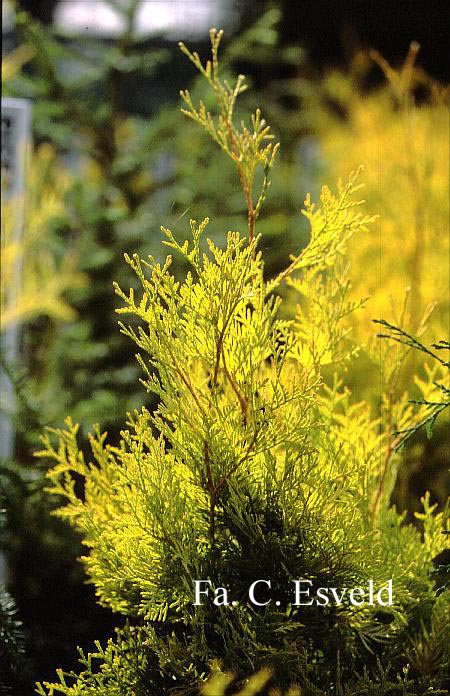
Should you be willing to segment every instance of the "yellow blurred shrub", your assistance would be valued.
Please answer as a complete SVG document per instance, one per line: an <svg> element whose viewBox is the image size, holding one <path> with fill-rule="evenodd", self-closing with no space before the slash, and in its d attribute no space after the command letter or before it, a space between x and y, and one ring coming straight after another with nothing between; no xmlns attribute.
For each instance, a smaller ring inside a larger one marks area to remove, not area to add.
<svg viewBox="0 0 450 696"><path fill-rule="evenodd" d="M1 285L1 330L5 331L15 325L29 320L38 315L45 314L60 320L71 320L74 316L74 312L63 295L66 291L85 284L85 276L76 270L76 259L73 251L62 248L63 240L56 240L55 225L66 216L65 199L69 183L69 175L58 162L53 148L48 143L40 146L32 156L28 171L25 198L16 197L2 200L2 230L1 253L2 262ZM18 224L22 229L21 233L17 231Z"/></svg>
<svg viewBox="0 0 450 696"><path fill-rule="evenodd" d="M356 314L356 331L359 339L367 340L372 318L384 318L408 327L414 332L419 331L424 316L436 305L428 324L427 343L445 337L448 329L449 271L449 177L448 162L449 140L448 92L433 83L414 63L419 46L413 43L402 68L396 71L378 54L372 53L371 57L382 69L386 79L383 87L365 96L357 87L358 80L367 68L367 58L359 57L350 78L334 71L324 80L321 103L333 104L338 109L318 108L317 124L327 177L330 181L361 164L365 165L364 179L366 183L364 194L369 211L380 214L378 221L365 236L361 236L350 252L351 274L354 279L354 298L371 293L365 310ZM422 94L422 103L418 104L417 94Z"/></svg>

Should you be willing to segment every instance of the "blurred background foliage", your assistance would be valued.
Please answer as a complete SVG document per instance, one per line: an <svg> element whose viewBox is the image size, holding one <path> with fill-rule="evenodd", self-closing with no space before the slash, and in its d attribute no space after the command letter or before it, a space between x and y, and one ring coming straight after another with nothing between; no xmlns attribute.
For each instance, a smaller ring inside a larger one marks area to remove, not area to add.
<svg viewBox="0 0 450 696"><path fill-rule="evenodd" d="M122 18L121 35L103 38L89 32L84 37L51 24L57 2L22 3L11 9L14 30L4 43L9 54L2 72L3 94L32 99L34 144L27 184L26 221L21 247L9 239L15 203L2 201L2 328L12 323L21 325L21 350L17 360L4 366L15 387L15 446L12 458L2 462L2 495L7 514L2 536L7 565L7 585L17 603L24 630L27 657L16 677L24 694L35 680L50 677L58 665L74 669L73 643L89 648L93 640L111 632L112 616L95 604L92 589L83 585L79 539L49 513L51 505L42 492L45 473L31 456L44 426L60 424L68 412L87 430L97 421L117 442L124 413L144 403L151 406L140 382L132 344L118 332L113 279L123 287L134 284L122 259L125 252L160 255L161 223L181 235L191 218L210 217L209 235L220 241L228 229L246 229L246 207L232 164L216 156L214 144L180 113L179 89L188 86L195 101L210 99L192 66L180 56L173 38L137 36L134 30L140 2L108 3ZM248 74L252 89L241 97L239 108L244 116L259 105L282 145L259 227L268 276L282 269L288 257L307 242L306 222L299 212L307 192L317 195L323 182L333 184L363 162L367 212L381 215L373 230L352 247L353 298L371 297L357 314L353 330L368 348L347 367L355 400L365 397L379 410L380 383L390 382L394 398L411 382L415 356L399 365L393 346L380 346L371 318L384 318L419 335L428 344L448 335L448 90L440 84L447 78L439 38L442 28L437 3L429 19L440 27L432 49L422 22L390 23L390 44L384 26L377 28L384 2L375 21L342 4L342 16L332 32L331 15L320 2L303 22L302 3L277 2L233 3L233 23L221 58L224 72ZM422 433L411 440L393 498L411 519L425 488L442 505L448 492L449 421L437 428L431 444ZM21 293L15 306L9 308L4 296L19 258L23 267ZM209 42L206 34L188 42L202 54ZM321 20L325 42L317 42L317 23ZM412 43L415 38L425 42L421 54Z"/></svg>
<svg viewBox="0 0 450 696"><path fill-rule="evenodd" d="M379 215L377 239L367 235L353 251L351 263L354 268L373 269L354 278L354 291L359 296L365 293L370 295L370 312L380 316L391 316L400 322L405 292L408 293L406 310L414 330L418 330L423 317L430 305L436 305L427 335L428 340L439 340L447 328L448 253L449 241L445 232L448 221L448 174L447 159L443 154L448 148L448 91L430 79L415 63L419 47L413 42L404 63L399 69L394 69L376 52L355 55L350 73L345 77L335 71L327 75L321 84L318 107L317 131L321 146L325 174L332 178L338 177L341 169L354 169L362 161L365 166L365 198L370 209ZM382 86L368 93L364 88L364 80L373 65L378 65L386 79ZM361 321L360 332L369 325L367 312L359 314Z"/></svg>

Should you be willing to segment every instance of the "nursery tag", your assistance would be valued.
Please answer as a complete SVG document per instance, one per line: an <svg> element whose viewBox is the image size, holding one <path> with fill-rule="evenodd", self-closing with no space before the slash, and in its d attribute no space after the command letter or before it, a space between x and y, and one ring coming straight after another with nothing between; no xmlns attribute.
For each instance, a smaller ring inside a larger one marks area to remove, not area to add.
<svg viewBox="0 0 450 696"><path fill-rule="evenodd" d="M25 99L7 98L2 98L1 103L1 163L2 197L8 198L14 195L22 195L25 187L25 172L26 146L30 139L31 119L31 102Z"/></svg>
<svg viewBox="0 0 450 696"><path fill-rule="evenodd" d="M1 189L2 201L11 201L14 218L11 241L20 243L24 222L24 201L27 151L31 135L31 102L25 99L1 98ZM13 429L10 415L13 409L14 393L10 381L2 369L0 375L0 396L1 400L0 421L0 458L7 458L11 456L13 444ZM17 359L19 347L19 326L13 326L1 332L1 346L2 358L9 363ZM7 287L3 299L10 306L16 304L17 290L21 281L22 270L20 260L18 260L14 275L14 283Z"/></svg>

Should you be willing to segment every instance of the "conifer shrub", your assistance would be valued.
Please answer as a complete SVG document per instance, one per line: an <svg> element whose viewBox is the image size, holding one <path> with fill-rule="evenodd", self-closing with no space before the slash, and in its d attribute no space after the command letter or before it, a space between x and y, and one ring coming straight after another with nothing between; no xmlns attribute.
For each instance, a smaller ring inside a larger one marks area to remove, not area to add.
<svg viewBox="0 0 450 696"><path fill-rule="evenodd" d="M110 444L97 426L89 439L92 455L88 460L77 441L78 427L69 417L64 428L46 434L39 456L54 461L49 473L49 492L61 502L57 514L80 532L88 551L83 560L100 602L126 618L115 639L88 656L80 651L81 673L59 676L59 682L38 685L40 696L62 693L71 696L190 694L326 694L390 696L448 693L450 601L445 571L449 509L438 511L425 493L418 528L404 522L404 516L389 504L403 445L414 430L432 421L448 404L448 362L427 351L433 361L420 385L422 398L412 405L406 395L395 403L382 393L380 414L354 399L345 384L346 369L356 347L350 343L345 319L361 305L348 297L349 283L346 253L353 236L370 235L372 218L360 212L358 170L333 192L324 186L317 205L307 196L303 212L309 224L309 242L278 274L266 279L258 223L278 149L259 110L248 125L236 125L233 116L235 101L246 85L241 75L234 86L221 80L217 54L222 33L211 30L212 60L205 63L181 46L212 89L218 112L213 114L183 91L186 114L206 131L236 168L247 209L247 234L229 230L222 246L207 238L208 219L191 223L190 238L180 243L170 229L163 228L166 246L185 260L188 269L183 279L173 277L171 255L163 263L133 255L125 258L139 281L140 290L115 288L120 299L121 331L137 345L145 389L157 397L158 407L130 413L119 445ZM308 581L312 595L319 587L335 588L338 598L322 606L295 602L295 580ZM349 589L372 586L387 592L392 582L392 602L351 603ZM281 315L281 288L287 283L299 298L293 316ZM413 338L384 323L389 335L410 347ZM272 584L260 583L252 600L248 589L261 578ZM204 593L196 594L196 581L204 580Z"/></svg>
<svg viewBox="0 0 450 696"><path fill-rule="evenodd" d="M18 12L15 23L21 45L6 57L1 69L4 94L29 98L33 103L33 135L38 153L28 185L29 225L26 246L26 284L18 312L7 312L2 296L2 323L23 319L21 360L9 371L16 391L14 461L1 462L1 506L9 511L1 544L7 559L7 583L18 604L27 635L26 650L27 669L19 672L28 685L20 688L27 693L37 677L49 678L58 664L70 669L77 661L71 645L91 646L93 638L110 634L109 611L93 605L92 587L83 586L83 570L75 557L81 553L75 532L48 514L53 501L42 493L45 463L33 461L32 455L44 426L58 422L61 414L70 413L86 433L94 419L109 431L109 442L119 442L123 415L147 398L138 384L139 368L134 358L133 344L116 330L115 299L110 287L114 278L124 287L133 282L132 271L122 260L124 250L131 248L142 256L160 254L159 222L183 229L187 209L212 216L208 234L214 239L222 239L225 223L239 230L245 223L240 189L230 161L227 169L223 159L213 157L214 142L207 147L195 123L186 122L177 105L164 107L163 114L152 113L161 98L160 87L170 83L154 75L167 57L167 52L153 49L131 32L140 4L129 3L120 10L127 17L124 33L113 46L97 38L84 37L82 42L34 20L25 12ZM268 63L285 55L277 49L274 25L280 14L273 9L222 53L222 69L232 70L231 64L251 52L252 61ZM261 219L265 248L266 271L279 266L274 253L277 227L289 223L293 229L298 195L288 206L285 195L290 167L278 163L281 199L273 186L271 200L279 202ZM14 274L15 254L25 251L8 243L7 210L2 208L2 292ZM130 93L144 95L146 117L135 112ZM191 92L196 99L207 91L199 80ZM60 623L60 606L66 606L66 622ZM180 256L174 259L173 272L184 263ZM249 112L249 104L243 101L241 113ZM81 270L87 283L80 288ZM296 151L286 146L285 155ZM78 253L66 254L69 247Z"/></svg>

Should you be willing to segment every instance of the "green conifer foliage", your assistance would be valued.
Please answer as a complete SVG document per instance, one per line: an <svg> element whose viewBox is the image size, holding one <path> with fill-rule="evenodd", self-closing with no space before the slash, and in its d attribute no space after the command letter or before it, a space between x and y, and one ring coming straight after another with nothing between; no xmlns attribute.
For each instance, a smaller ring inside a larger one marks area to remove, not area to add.
<svg viewBox="0 0 450 696"><path fill-rule="evenodd" d="M435 577L435 561L447 549L448 510L438 512L425 494L420 531L388 504L401 452L366 403L355 403L343 381L351 353L344 320L358 306L346 299L349 285L344 255L353 235L370 234L371 218L359 212L357 171L333 193L324 187L317 207L307 198L304 212L311 228L309 242L276 277L266 280L256 225L276 149L259 114L253 116L252 127L235 127L231 106L243 83L240 77L235 88L221 81L217 61L218 33L212 30L213 62L202 65L196 55L191 56L216 93L218 110L216 117L184 95L190 116L199 122L236 164L248 208L248 238L235 231L228 232L223 248L206 237L208 220L192 222L190 238L180 244L170 229L163 228L166 246L185 260L189 268L182 280L171 273L171 255L161 264L153 258L125 257L140 283L140 290L115 288L121 300L122 332L137 344L145 389L157 397L158 407L130 413L120 446L109 445L98 427L90 437L92 460L87 459L77 443L78 426L67 418L66 427L45 435L40 456L53 461L48 491L64 500L57 513L81 533L88 552L84 561L100 602L126 617L128 623L108 645L81 659L81 674L59 675L59 683L39 685L38 693L70 696L192 694L302 693L309 696L373 694L388 696L448 693L449 652L446 631L450 618L448 591ZM393 605L352 604L347 593L340 604L297 606L292 597L293 580L307 578L314 587L361 588L372 580L377 589L392 579ZM449 375L443 360L422 384L423 404L395 403L396 431L403 434L420 425ZM297 312L290 320L281 315L280 287L288 281L299 298ZM259 589L257 603L249 601L248 588L257 579L271 580L270 592ZM194 579L210 580L209 595L195 604ZM251 189L252 174L262 165L262 195ZM211 601L218 588L228 588L230 603Z"/></svg>

